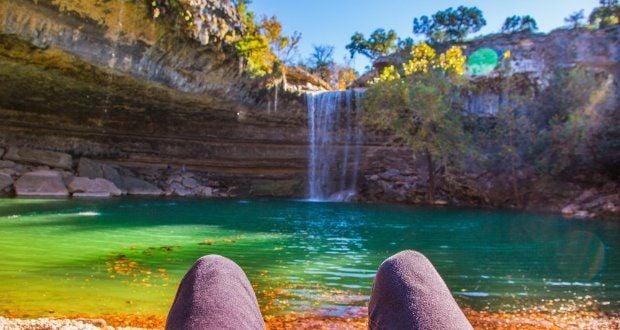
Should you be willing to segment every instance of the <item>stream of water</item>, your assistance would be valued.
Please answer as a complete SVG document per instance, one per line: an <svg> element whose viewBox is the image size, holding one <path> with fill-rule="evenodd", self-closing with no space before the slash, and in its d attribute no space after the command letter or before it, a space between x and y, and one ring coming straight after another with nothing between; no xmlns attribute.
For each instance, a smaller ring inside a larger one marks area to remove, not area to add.
<svg viewBox="0 0 620 330"><path fill-rule="evenodd" d="M343 91L320 92L307 94L307 101L309 124L309 143L310 147L308 181L309 191L309 199L317 201L331 200L336 201L345 201L350 199L355 195L361 154L361 147L363 140L363 134L360 122L362 112L361 105L361 91L349 90Z"/></svg>

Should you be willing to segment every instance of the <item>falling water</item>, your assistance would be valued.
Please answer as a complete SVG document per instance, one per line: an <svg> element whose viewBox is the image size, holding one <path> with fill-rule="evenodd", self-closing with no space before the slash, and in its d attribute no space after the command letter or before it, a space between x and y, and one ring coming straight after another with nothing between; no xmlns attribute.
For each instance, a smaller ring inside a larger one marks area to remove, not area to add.
<svg viewBox="0 0 620 330"><path fill-rule="evenodd" d="M349 200L355 195L363 140L362 131L360 123L362 108L360 107L362 91L344 91L311 93L307 95L307 102L310 134L309 177L309 196L311 200Z"/></svg>

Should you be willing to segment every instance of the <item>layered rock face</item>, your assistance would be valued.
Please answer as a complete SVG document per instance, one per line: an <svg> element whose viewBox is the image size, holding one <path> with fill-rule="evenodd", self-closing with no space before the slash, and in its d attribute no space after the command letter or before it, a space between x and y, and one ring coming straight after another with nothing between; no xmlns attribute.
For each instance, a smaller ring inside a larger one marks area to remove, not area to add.
<svg viewBox="0 0 620 330"><path fill-rule="evenodd" d="M166 190L166 172L183 170L193 173L206 184L210 181L224 193L235 186L235 195L276 196L304 196L307 152L305 110L300 99L281 98L282 112L267 114L254 94L260 89L253 82L240 74L238 60L220 49L202 45L197 41L165 31L148 16L148 9L139 12L141 2L113 1L109 4L95 2L95 9L65 6L63 1L0 1L0 144L9 150L3 159L29 163L29 155L13 153L10 147L26 147L37 152L57 151L73 155L73 172L81 156L134 172L135 177L146 178L159 189ZM96 15L101 8L123 9L126 13L110 17ZM37 164L67 169L67 165L47 164L38 157ZM125 29L114 29L114 23L123 24ZM207 190L200 193L219 195Z"/></svg>
<svg viewBox="0 0 620 330"><path fill-rule="evenodd" d="M239 60L226 50L225 39L242 31L235 27L239 19L227 0L185 1L192 9L196 25L190 34L175 32L152 18L145 3L119 0L101 1L43 1L13 0L0 3L0 193L15 193L15 183L28 173L40 170L53 170L60 173L68 193L89 195L118 194L108 182L123 193L210 197L241 196L305 197L307 192L308 156L308 120L304 96L265 90L241 73ZM596 31L558 31L548 35L517 34L508 36L493 36L473 41L467 45L467 55L482 47L490 47L500 54L509 50L515 60L514 73L522 74L541 89L554 69L586 65L611 76L616 96L619 77L617 45L620 27ZM427 189L424 164L406 149L386 145L387 136L366 130L362 147L358 186L363 200L423 203ZM513 206L508 178L489 171L470 168L447 186L438 188L438 198L451 204L472 205ZM531 205L558 211L579 198L585 188L572 184L550 187L537 182L527 173L519 173L519 177L532 193ZM499 108L500 97L491 76L475 78L481 87L470 92L466 107L471 114L491 117ZM616 207L616 199L609 187L596 190L607 198L601 203L596 196L570 210L576 212ZM289 84L304 86L304 72L290 72ZM54 158L49 152L66 153L73 159ZM69 180L74 177L84 178L74 184Z"/></svg>
<svg viewBox="0 0 620 330"><path fill-rule="evenodd" d="M524 100L531 101L545 93L556 71L582 66L602 77L601 82L586 107L589 115L611 127L620 127L620 105L618 96L620 89L620 54L618 46L620 39L620 26L614 26L601 30L558 30L546 35L524 33L488 36L466 43L465 53L469 56L481 48L488 48L500 58L506 51L511 54L511 72L528 92L521 94ZM439 185L436 197L440 203L502 207L522 207L538 210L559 212L564 209L566 215L589 218L598 215L610 215L617 218L620 210L616 192L620 185L617 181L617 171L614 179L614 164L618 164L620 153L613 151L609 154L599 154L597 165L604 166L611 175L603 178L593 167L570 177L557 177L552 180L540 180L531 166L522 166L514 173L522 192L521 200L517 201L510 183L514 178L496 168L483 168L465 160L462 168ZM411 203L424 203L428 191L426 167L423 158L404 149L381 147L389 137L367 134L362 172L364 176L361 182L361 199L375 201L391 201ZM477 118L478 122L485 121L492 122L495 116L506 103L506 97L501 89L501 73L496 71L487 75L468 77L471 83L463 93L463 109L467 115ZM376 66L379 70L387 65L401 66L406 57L399 54L379 60ZM536 113L536 109L527 109L527 113ZM372 79L372 73L361 82ZM521 85L516 85L512 88L519 89ZM584 193L590 197L583 199Z"/></svg>

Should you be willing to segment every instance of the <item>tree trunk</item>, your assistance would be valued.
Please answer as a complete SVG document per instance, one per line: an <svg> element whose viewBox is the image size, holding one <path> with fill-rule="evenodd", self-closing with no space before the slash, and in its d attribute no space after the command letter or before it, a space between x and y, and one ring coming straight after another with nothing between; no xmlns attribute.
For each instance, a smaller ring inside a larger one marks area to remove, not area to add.
<svg viewBox="0 0 620 330"><path fill-rule="evenodd" d="M427 148L425 152L426 154L427 161L428 177L428 183L429 187L428 194L428 202L433 202L434 200L435 188L435 170L433 158L431 153Z"/></svg>

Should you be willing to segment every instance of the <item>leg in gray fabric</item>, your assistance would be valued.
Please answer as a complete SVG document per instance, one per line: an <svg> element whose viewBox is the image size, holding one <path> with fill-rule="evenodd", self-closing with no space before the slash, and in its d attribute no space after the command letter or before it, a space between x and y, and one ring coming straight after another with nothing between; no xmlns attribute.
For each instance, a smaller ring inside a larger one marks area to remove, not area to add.
<svg viewBox="0 0 620 330"><path fill-rule="evenodd" d="M201 258L196 262L184 277L177 292L174 302L168 315L166 329L180 330L185 329L264 329L265 327L253 289L243 270L234 262L221 256L210 255Z"/></svg>
<svg viewBox="0 0 620 330"><path fill-rule="evenodd" d="M429 260L423 254L413 251L403 251L385 260L379 268L374 283L369 308L369 325L371 329L472 329L470 324L453 298L447 286Z"/></svg>

